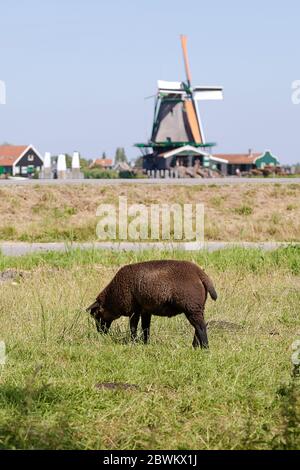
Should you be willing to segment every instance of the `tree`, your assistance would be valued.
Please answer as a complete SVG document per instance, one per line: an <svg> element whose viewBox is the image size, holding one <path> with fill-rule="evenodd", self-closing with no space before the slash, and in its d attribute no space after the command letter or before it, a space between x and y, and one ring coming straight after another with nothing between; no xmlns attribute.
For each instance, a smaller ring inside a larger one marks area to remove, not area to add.
<svg viewBox="0 0 300 470"><path fill-rule="evenodd" d="M102 154L102 159L106 159L107 157L106 158L106 153L105 150Z"/></svg>
<svg viewBox="0 0 300 470"><path fill-rule="evenodd" d="M72 167L72 156L68 154L66 154L66 165L68 169Z"/></svg>
<svg viewBox="0 0 300 470"><path fill-rule="evenodd" d="M94 161L90 159L88 160L82 157L80 157L80 165L82 170L86 169L90 166L89 165Z"/></svg>
<svg viewBox="0 0 300 470"><path fill-rule="evenodd" d="M126 162L127 164L127 157L124 148L117 148L115 156L115 164L119 163L120 162Z"/></svg>

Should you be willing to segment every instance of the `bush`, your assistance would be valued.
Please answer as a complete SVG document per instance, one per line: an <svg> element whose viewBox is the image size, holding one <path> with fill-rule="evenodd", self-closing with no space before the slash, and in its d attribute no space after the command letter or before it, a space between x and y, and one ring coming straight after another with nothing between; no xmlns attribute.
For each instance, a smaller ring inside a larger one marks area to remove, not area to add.
<svg viewBox="0 0 300 470"><path fill-rule="evenodd" d="M129 179L136 178L136 176L132 171L128 170L122 170L124 171L119 171L119 178L125 179Z"/></svg>
<svg viewBox="0 0 300 470"><path fill-rule="evenodd" d="M94 168L96 169L88 169L84 170L84 177L88 179L113 179L118 178L118 173L112 170L105 170Z"/></svg>

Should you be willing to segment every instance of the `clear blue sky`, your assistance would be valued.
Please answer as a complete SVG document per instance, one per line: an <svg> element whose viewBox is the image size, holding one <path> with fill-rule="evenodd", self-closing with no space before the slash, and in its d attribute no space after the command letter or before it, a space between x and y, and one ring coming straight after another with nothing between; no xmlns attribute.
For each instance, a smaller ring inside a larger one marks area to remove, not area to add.
<svg viewBox="0 0 300 470"><path fill-rule="evenodd" d="M156 79L175 80L185 79L179 38L180 32L188 35L193 84L224 85L225 101L200 104L207 140L218 142L217 152L243 152L251 148L258 151L270 148L284 162L300 162L300 106L293 105L291 99L291 82L300 78L300 5L299 1L227 1L131 0L0 0L0 79L7 83L7 104L0 107L0 142L32 143L42 152L71 152L77 148L87 158L99 156L103 151L112 156L117 146L124 146L130 158L137 156L139 150L132 148L133 143L148 140L153 112L153 101L143 99L156 92Z"/></svg>

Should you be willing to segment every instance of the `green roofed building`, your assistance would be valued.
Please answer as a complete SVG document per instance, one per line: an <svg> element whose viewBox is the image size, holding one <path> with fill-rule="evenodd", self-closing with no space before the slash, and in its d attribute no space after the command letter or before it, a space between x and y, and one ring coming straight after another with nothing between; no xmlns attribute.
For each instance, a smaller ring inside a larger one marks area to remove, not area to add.
<svg viewBox="0 0 300 470"><path fill-rule="evenodd" d="M250 172L256 169L262 170L266 167L273 167L275 168L280 166L278 158L273 155L270 150L263 153L253 153L250 149L248 154L218 154L214 156L227 162L227 170L226 174L230 176L245 172Z"/></svg>

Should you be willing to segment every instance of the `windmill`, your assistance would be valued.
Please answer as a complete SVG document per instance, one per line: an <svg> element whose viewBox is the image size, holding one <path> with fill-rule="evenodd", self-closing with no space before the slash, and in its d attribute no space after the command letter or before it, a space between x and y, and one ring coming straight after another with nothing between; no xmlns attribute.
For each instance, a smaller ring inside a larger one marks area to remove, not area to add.
<svg viewBox="0 0 300 470"><path fill-rule="evenodd" d="M180 149L181 155L191 153L191 148L204 151L211 148L216 144L206 142L202 124L198 107L198 102L204 100L223 100L223 88L218 86L199 86L193 87L187 49L187 36L181 36L181 43L183 54L186 77L186 81L179 82L175 82L159 80L157 93L155 97L155 109L151 137L149 142L145 144L135 144L141 150L144 156L144 162L151 157L153 157L150 167L168 168L167 164L164 165L156 158L162 156L167 161L166 155L174 156L175 149ZM149 167L146 163L145 168Z"/></svg>

